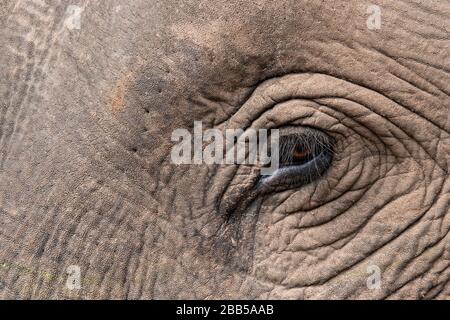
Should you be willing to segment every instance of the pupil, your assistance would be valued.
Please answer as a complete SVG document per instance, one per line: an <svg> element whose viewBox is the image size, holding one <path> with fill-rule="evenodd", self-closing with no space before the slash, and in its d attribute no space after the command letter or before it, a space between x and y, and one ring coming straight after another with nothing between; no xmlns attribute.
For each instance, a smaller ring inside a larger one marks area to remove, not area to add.
<svg viewBox="0 0 450 320"><path fill-rule="evenodd" d="M325 151L329 141L324 138L322 140L320 135L311 133L314 131L306 131L303 135L295 134L284 135L280 136L279 155L279 163L281 167L298 166L305 164L313 160L323 152Z"/></svg>
<svg viewBox="0 0 450 320"><path fill-rule="evenodd" d="M292 156L292 163L295 164L302 164L307 162L313 158L312 155L312 154L309 149L301 145L297 145L293 151Z"/></svg>
<svg viewBox="0 0 450 320"><path fill-rule="evenodd" d="M294 151L293 153L294 159L302 159L306 157L310 154L310 152L309 150L305 150L300 147L297 147Z"/></svg>

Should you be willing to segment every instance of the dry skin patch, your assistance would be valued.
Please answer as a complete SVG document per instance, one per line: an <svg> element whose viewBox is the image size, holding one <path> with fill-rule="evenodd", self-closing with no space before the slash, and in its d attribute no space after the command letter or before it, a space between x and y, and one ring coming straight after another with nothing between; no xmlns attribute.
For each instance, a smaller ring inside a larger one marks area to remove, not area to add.
<svg viewBox="0 0 450 320"><path fill-rule="evenodd" d="M116 84L112 94L110 106L113 113L116 113L121 111L124 107L125 95L128 88L133 77L134 73L133 71L130 71L126 73L126 74L119 78Z"/></svg>

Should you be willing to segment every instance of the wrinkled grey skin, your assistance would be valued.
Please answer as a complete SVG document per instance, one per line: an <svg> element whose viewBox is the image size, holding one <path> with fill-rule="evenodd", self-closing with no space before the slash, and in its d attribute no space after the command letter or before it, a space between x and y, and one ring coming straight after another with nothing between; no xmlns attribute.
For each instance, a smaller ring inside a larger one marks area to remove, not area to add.
<svg viewBox="0 0 450 320"><path fill-rule="evenodd" d="M448 1L375 1L381 7L382 27L371 31L366 26L368 2L364 1L110 1L5 1L0 4L1 27L0 192L0 298L271 298L318 299L450 298L450 181L449 177L450 121L450 5ZM253 169L242 166L173 165L170 160L171 132L178 128L192 129L194 120L203 121L205 128L249 127L264 128L312 126L336 139L334 163L323 177L303 187L249 198L249 181L256 179ZM71 4L82 8L80 29L67 27L67 8ZM66 286L68 266L80 266L81 289ZM368 288L374 268L381 271L381 288Z"/></svg>

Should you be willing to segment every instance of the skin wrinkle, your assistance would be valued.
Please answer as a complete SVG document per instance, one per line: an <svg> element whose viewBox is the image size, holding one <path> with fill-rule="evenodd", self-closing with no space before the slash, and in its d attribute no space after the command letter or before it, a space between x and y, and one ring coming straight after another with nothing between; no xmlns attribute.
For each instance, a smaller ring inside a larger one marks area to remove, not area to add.
<svg viewBox="0 0 450 320"><path fill-rule="evenodd" d="M425 251L430 250L431 247L435 246L435 245L445 239L445 235L439 239L429 248L425 247L425 249L414 258L416 258L423 254ZM394 291L394 292L389 295L391 295L400 290L407 284L412 280L408 280L410 281L406 281L405 283L395 290ZM419 273L418 274L415 278L416 279L424 276L422 275L424 274ZM433 266L433 264L431 264L428 269L431 269ZM433 262L437 261L437 257ZM444 250L441 251L445 252Z"/></svg>
<svg viewBox="0 0 450 320"><path fill-rule="evenodd" d="M428 155L430 156L428 153L429 152L425 150L427 149L422 149L427 152ZM404 133L408 135L409 138L409 135L405 132ZM347 99L348 99L348 98L347 97ZM442 169L442 168L441 167L441 169Z"/></svg>
<svg viewBox="0 0 450 320"><path fill-rule="evenodd" d="M377 138L384 146L388 146L386 144L382 142L382 139L379 139L379 135L376 134L372 131L370 132L374 134L372 135ZM321 102L324 106L327 106L331 108L334 107L323 102L323 99ZM412 154L409 150L408 152L410 157L412 157ZM380 155L382 154L379 150L378 155ZM387 153L382 153L384 154L383 155L387 156ZM357 121L356 123L360 124L362 123ZM386 164L389 162L385 161L383 162ZM403 140L396 138L401 141ZM397 158L400 156L396 155ZM405 150L408 150L406 147ZM378 144L375 145L378 146Z"/></svg>
<svg viewBox="0 0 450 320"><path fill-rule="evenodd" d="M0 296L8 298L328 298L444 298L450 296L448 258L448 142L448 54L446 37L448 9L440 2L381 2L382 29L369 31L366 25L368 1L261 1L246 3L235 1L133 1L125 3L112 0L107 5L91 2L83 7L81 30L62 30L57 44L47 47L47 56L62 52L40 72L27 77L34 52L47 46L22 46L0 58L8 76L0 81L0 95L8 102L14 95L26 111L13 123L17 110L0 108L0 136L9 144L0 171L0 214L7 223L0 233L0 260L36 268L31 272L0 269L7 290L0 290ZM311 126L337 138L335 162L321 179L297 189L257 198L250 210L242 205L240 214L226 222L218 211L222 197L233 203L243 196L238 193L231 199L229 188L242 186L258 174L244 167L174 166L170 158L170 133L177 128L191 129L194 120L203 121L206 127L223 129L248 122L253 127L278 127L292 120L295 127ZM327 98L315 106L302 101L280 109L277 93L285 93L293 78L273 90L262 103L274 104L263 111L241 109L266 83L288 74L322 74L300 93L305 100ZM91 277L78 292L65 290L66 266L80 264L83 279ZM366 265L376 264L382 269L382 290L367 290ZM6 29L4 43L20 44L22 34ZM65 4L46 14L56 21L64 22ZM119 88L120 110L112 114L110 94ZM29 0L17 5L14 15L26 20ZM116 81L139 65L126 87ZM45 270L59 276L51 281L35 280ZM40 86L31 87L34 76ZM321 219L329 222L313 227ZM37 60L48 61L36 52ZM121 14L113 14L119 4ZM321 79L337 79L326 84ZM25 51L22 59L13 60Z"/></svg>
<svg viewBox="0 0 450 320"><path fill-rule="evenodd" d="M421 76L411 68L409 68L400 62L398 57L392 57L394 56L388 54L385 50L376 50L375 48L375 52L379 54L382 57L386 57L390 58L391 62L396 64L400 66L409 73L416 76L421 80L415 82L425 82L423 83L428 84L432 87L437 90L438 93L443 95L444 96L448 96L449 93L444 91L446 89L444 88L440 88L434 84L428 79L425 78ZM400 76L396 74L391 74L394 76L411 84L413 88L417 88L419 86L413 85L415 84L411 82L404 79ZM425 92L430 93L428 94L433 95L433 92L431 92L425 89L421 88L419 88ZM365 50L370 51L369 48L362 48Z"/></svg>
<svg viewBox="0 0 450 320"><path fill-rule="evenodd" d="M363 227L369 222L372 215L368 215L368 216L367 220L363 221L361 225L358 226L354 232L356 232L357 229L363 230ZM309 226L307 227L297 228L298 231L300 231L303 229L305 229L313 227L317 227L322 226L330 222L331 220L328 221L320 223L322 224ZM388 200L383 206L387 206L392 202L398 199L399 196L393 196L393 198ZM382 207L380 208L374 207L373 211L376 212L376 211L380 211L380 209L384 209ZM344 213L341 214L345 214L345 211Z"/></svg>
<svg viewBox="0 0 450 320"><path fill-rule="evenodd" d="M328 115L336 117L334 116L336 116L336 112L333 108L329 108L330 111L334 112L335 114L331 115L331 113L332 112L328 113ZM337 134L339 133L334 130L330 130L333 134ZM373 134L373 138L374 137L379 141L378 137L376 136L378 135ZM327 114L326 112L324 112L323 108L322 108L321 112ZM325 105L320 105L320 107L322 107L327 106ZM353 132L355 132L354 129L353 130L352 128ZM302 119L303 119L303 117L299 118ZM355 123L359 123L361 122L357 122ZM341 113L344 114L345 116L345 113Z"/></svg>
<svg viewBox="0 0 450 320"><path fill-rule="evenodd" d="M288 97L284 99L288 100L290 100L293 98L291 97ZM347 96L342 97L346 99L347 99L351 101ZM276 103L280 103L284 101L276 101ZM327 97L322 97L318 99L322 99L326 98ZM272 100L274 99L270 99L274 102L275 105L275 101ZM316 98L317 101L318 98ZM368 109L370 110L369 107ZM264 105L263 103L262 105Z"/></svg>

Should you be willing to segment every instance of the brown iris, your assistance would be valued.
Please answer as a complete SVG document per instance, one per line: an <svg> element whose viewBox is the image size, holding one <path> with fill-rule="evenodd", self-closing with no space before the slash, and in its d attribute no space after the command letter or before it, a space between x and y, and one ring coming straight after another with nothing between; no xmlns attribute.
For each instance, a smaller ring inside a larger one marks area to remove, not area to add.
<svg viewBox="0 0 450 320"><path fill-rule="evenodd" d="M333 140L326 134L316 129L310 128L306 128L296 133L289 133L280 135L279 144L279 169L272 175L262 176L259 185L265 192L280 191L301 186L309 183L321 177L331 165L333 158Z"/></svg>
<svg viewBox="0 0 450 320"><path fill-rule="evenodd" d="M312 159L313 155L311 151L307 148L301 145L297 145L292 151L292 164L302 164L307 162Z"/></svg>
<svg viewBox="0 0 450 320"><path fill-rule="evenodd" d="M293 157L294 161L300 161L304 159L305 158L310 155L310 151L309 150L305 150L296 148L293 152Z"/></svg>
<svg viewBox="0 0 450 320"><path fill-rule="evenodd" d="M306 165L321 155L322 153L331 148L327 147L330 143L327 137L324 136L320 133L309 129L300 134L288 134L280 136L279 153L279 163L280 167L299 166ZM314 169L317 164L317 162L314 162Z"/></svg>

